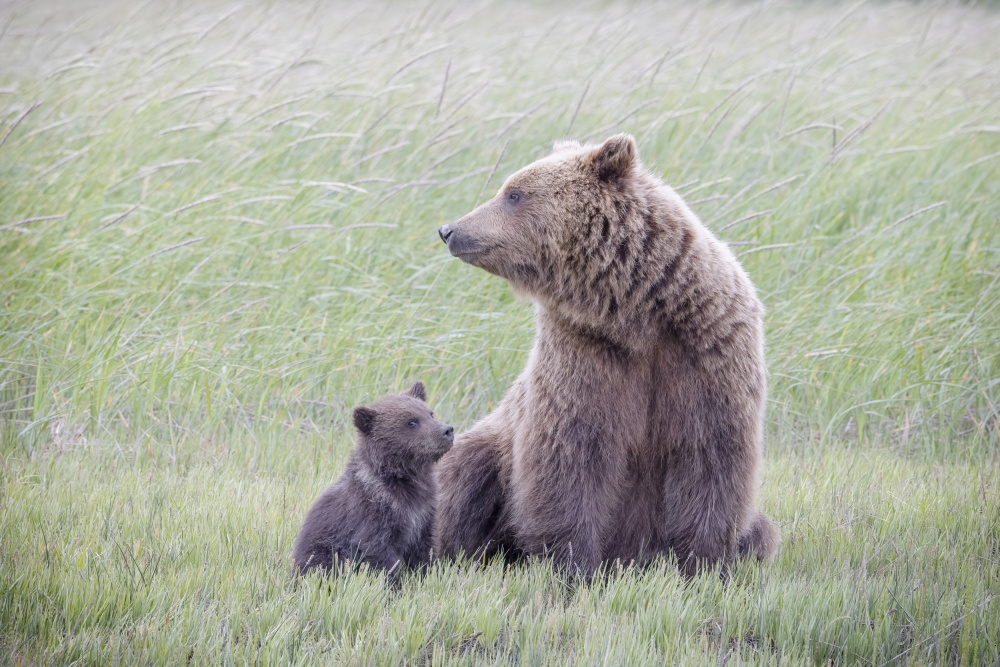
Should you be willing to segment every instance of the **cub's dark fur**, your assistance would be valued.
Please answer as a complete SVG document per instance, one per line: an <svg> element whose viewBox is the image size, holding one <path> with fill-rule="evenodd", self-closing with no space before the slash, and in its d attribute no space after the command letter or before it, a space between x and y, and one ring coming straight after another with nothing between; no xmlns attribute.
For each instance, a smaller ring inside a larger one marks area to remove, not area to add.
<svg viewBox="0 0 1000 667"><path fill-rule="evenodd" d="M297 538L294 556L295 566L302 573L317 568L327 571L339 564L364 562L395 575L402 569L429 563L431 551L431 529L435 511L437 489L433 464L452 447L454 428L437 420L427 405L424 384L418 381L409 391L387 397L371 406L354 408L353 420L358 432L358 443L340 479L326 490L311 508Z"/></svg>

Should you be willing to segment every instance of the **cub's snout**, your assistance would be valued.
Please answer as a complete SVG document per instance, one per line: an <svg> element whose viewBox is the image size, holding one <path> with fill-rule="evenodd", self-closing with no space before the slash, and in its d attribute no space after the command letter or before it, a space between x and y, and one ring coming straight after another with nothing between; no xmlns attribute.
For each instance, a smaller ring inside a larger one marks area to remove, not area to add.
<svg viewBox="0 0 1000 667"><path fill-rule="evenodd" d="M445 424L441 424L439 431L439 449L436 454L436 458L440 458L451 449L454 442L454 429L452 426Z"/></svg>

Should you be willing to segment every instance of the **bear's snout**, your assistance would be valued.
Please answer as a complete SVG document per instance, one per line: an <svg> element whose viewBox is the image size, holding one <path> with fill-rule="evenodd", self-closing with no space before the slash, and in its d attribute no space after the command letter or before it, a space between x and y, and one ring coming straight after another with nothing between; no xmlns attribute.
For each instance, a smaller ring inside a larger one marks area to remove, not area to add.
<svg viewBox="0 0 1000 667"><path fill-rule="evenodd" d="M439 456L441 456L452 448L454 441L454 428L451 426L446 424L442 424L439 430L440 438L440 445Z"/></svg>
<svg viewBox="0 0 1000 667"><path fill-rule="evenodd" d="M447 224L439 227L438 229L439 235L444 243L448 245L448 241L451 236L453 232L452 226L451 224Z"/></svg>
<svg viewBox="0 0 1000 667"><path fill-rule="evenodd" d="M437 461L449 451L451 450L454 442L454 428L451 426L446 424L442 424L439 429L440 440L437 451L433 455L434 460Z"/></svg>
<svg viewBox="0 0 1000 667"><path fill-rule="evenodd" d="M450 253L454 256L467 262L484 253L489 247L485 244L466 228L459 229L457 226L460 221L440 226L438 230L440 238L448 247Z"/></svg>

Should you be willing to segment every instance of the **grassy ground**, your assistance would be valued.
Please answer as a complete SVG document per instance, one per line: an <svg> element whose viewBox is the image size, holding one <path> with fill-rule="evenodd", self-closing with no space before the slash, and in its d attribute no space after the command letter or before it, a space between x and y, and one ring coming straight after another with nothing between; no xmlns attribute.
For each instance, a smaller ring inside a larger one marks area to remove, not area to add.
<svg viewBox="0 0 1000 667"><path fill-rule="evenodd" d="M0 663L83 663L618 664L1000 664L1000 438L1000 43L1000 14L970 5L832 4L568 5L248 3L4 3L0 17ZM504 283L448 257L434 230L492 194L504 176L566 137L596 140L621 129L635 134L646 164L680 189L706 223L734 246L764 297L772 384L762 505L781 524L785 544L773 565L741 564L725 587L711 574L685 583L668 562L644 572L614 570L590 586L568 588L546 565L442 564L392 590L370 574L297 584L289 575L291 542L310 501L339 473L352 443L348 408L423 378L436 411L461 429L488 411L523 365L533 332L531 305L515 300Z"/></svg>

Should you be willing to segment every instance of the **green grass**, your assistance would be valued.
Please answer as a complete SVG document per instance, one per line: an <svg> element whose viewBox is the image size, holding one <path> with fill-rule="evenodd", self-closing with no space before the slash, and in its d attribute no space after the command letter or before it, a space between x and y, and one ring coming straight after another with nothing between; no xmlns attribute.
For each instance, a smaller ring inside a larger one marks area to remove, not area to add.
<svg viewBox="0 0 1000 667"><path fill-rule="evenodd" d="M836 4L531 5L262 3L5 4L0 13L0 663L12 663L659 664L1000 664L1000 129L1000 13L971 5ZM422 378L437 412L461 429L488 412L523 366L533 333L532 310L501 281L449 257L435 230L492 194L506 174L548 151L558 137L598 140L618 130L635 134L645 163L681 191L708 226L733 245L765 301L771 393L762 505L781 525L785 543L773 565L740 564L726 586L710 573L686 583L667 562L643 572L615 569L591 585L569 588L544 564L438 564L424 577L405 577L397 591L370 573L297 583L289 575L291 542L310 502L340 471L353 442L348 409Z"/></svg>

